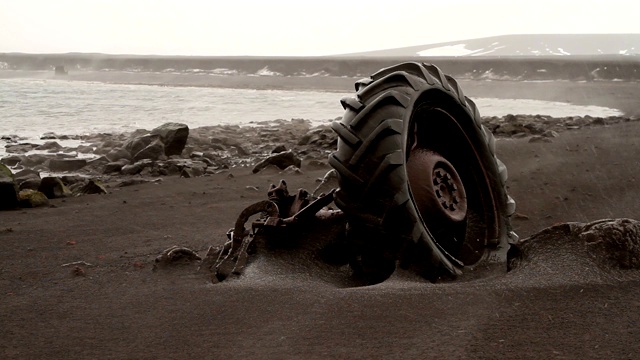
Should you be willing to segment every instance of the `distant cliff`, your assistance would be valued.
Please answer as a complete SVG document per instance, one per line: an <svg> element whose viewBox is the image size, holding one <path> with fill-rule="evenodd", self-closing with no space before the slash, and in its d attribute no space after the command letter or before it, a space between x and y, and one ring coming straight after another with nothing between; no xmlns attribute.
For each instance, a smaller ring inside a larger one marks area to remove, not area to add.
<svg viewBox="0 0 640 360"><path fill-rule="evenodd" d="M384 67L404 61L424 61L436 64L445 72L459 78L469 79L504 80L563 80L584 81L605 80L640 81L640 56L618 55L583 56L489 57L310 57L303 58L289 57L209 57L112 55L72 53L68 54L38 54L0 53L0 70L32 70L53 71L55 66L63 66L71 73L75 71L116 71L182 73L198 73L224 76L243 75L268 76L308 76L365 77Z"/></svg>

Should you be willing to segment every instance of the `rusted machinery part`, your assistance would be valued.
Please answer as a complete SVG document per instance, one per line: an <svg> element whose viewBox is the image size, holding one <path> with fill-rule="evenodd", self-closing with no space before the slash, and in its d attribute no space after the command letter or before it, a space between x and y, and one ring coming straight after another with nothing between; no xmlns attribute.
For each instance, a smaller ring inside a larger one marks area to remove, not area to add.
<svg viewBox="0 0 640 360"><path fill-rule="evenodd" d="M278 217L279 211L278 207L275 202L268 200L264 200L253 204L244 209L237 219L235 224L233 233L232 238L233 244L237 243L240 244L245 237L245 233L246 229L244 226L251 216L262 213L266 213L267 217Z"/></svg>
<svg viewBox="0 0 640 360"><path fill-rule="evenodd" d="M332 219L341 215L341 211L323 209L333 201L335 189L312 202L308 201L309 193L301 188L295 196L289 195L285 180L281 180L279 186L272 185L268 193L269 200L264 200L253 204L244 209L238 217L234 227L227 234L229 241L219 248L210 248L203 263L207 263L206 267L213 272L212 282L217 283L224 280L233 274L239 275L247 265L249 253L249 247L257 231L265 227L275 227L282 228L307 221L315 217L322 220ZM256 214L264 214L261 218L253 222L250 232L245 226L248 220ZM282 210L286 213L294 211L293 215L284 219L280 217L281 212L278 203L288 207ZM215 256L215 261L211 260Z"/></svg>

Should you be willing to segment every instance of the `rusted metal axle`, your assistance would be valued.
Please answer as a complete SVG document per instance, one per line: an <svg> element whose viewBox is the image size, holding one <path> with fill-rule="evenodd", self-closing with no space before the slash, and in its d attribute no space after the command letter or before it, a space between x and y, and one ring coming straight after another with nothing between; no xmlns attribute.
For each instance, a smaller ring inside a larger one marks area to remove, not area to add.
<svg viewBox="0 0 640 360"><path fill-rule="evenodd" d="M201 267L210 270L214 275L212 279L214 283L222 281L233 274L237 275L241 274L248 261L251 243L256 236L263 234L267 236L276 232L281 235L285 231L291 231L292 227L304 224L314 219L326 220L343 215L342 211L325 209L334 199L335 188L326 194L322 194L316 199L312 201L309 193L303 189L299 189L296 195L290 195L285 181L281 180L278 186L271 185L267 195L270 200L264 200L253 204L244 209L236 220L234 228L230 229L227 233L228 240L222 247L210 248ZM250 218L258 214L263 214L256 221L252 222L250 230L245 227Z"/></svg>

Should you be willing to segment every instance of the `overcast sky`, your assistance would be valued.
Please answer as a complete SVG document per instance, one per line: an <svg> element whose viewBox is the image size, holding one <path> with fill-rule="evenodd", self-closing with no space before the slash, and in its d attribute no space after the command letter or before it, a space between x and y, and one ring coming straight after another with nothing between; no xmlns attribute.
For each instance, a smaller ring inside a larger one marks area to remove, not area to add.
<svg viewBox="0 0 640 360"><path fill-rule="evenodd" d="M338 54L419 45L508 34L577 33L640 33L640 1L542 0L531 1L411 0L376 1L322 0L310 1L184 0L0 0L0 52L58 53L69 52L95 52L117 54L243 55L301 56Z"/></svg>

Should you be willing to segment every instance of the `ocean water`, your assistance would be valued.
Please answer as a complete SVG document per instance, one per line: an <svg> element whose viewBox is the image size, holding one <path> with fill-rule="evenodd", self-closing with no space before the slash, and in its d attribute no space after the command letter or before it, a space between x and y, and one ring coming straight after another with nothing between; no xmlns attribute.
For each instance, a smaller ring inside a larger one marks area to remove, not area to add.
<svg viewBox="0 0 640 360"><path fill-rule="evenodd" d="M60 135L76 135L103 132L120 133L142 128L149 130L166 122L185 122L190 128L222 124L243 124L248 125L280 119L305 118L316 124L328 123L344 113L339 100L354 93L306 91L260 90L193 87L173 87L138 85L125 85L63 80L14 78L10 79L0 79L0 136L16 135L23 141L39 142L39 137L46 132L53 132ZM541 114L559 117L577 115L606 116L621 115L618 110L594 106L577 106L563 103L527 100L513 100L474 98L482 116L502 116L508 114ZM0 140L0 156L4 153L6 141Z"/></svg>

